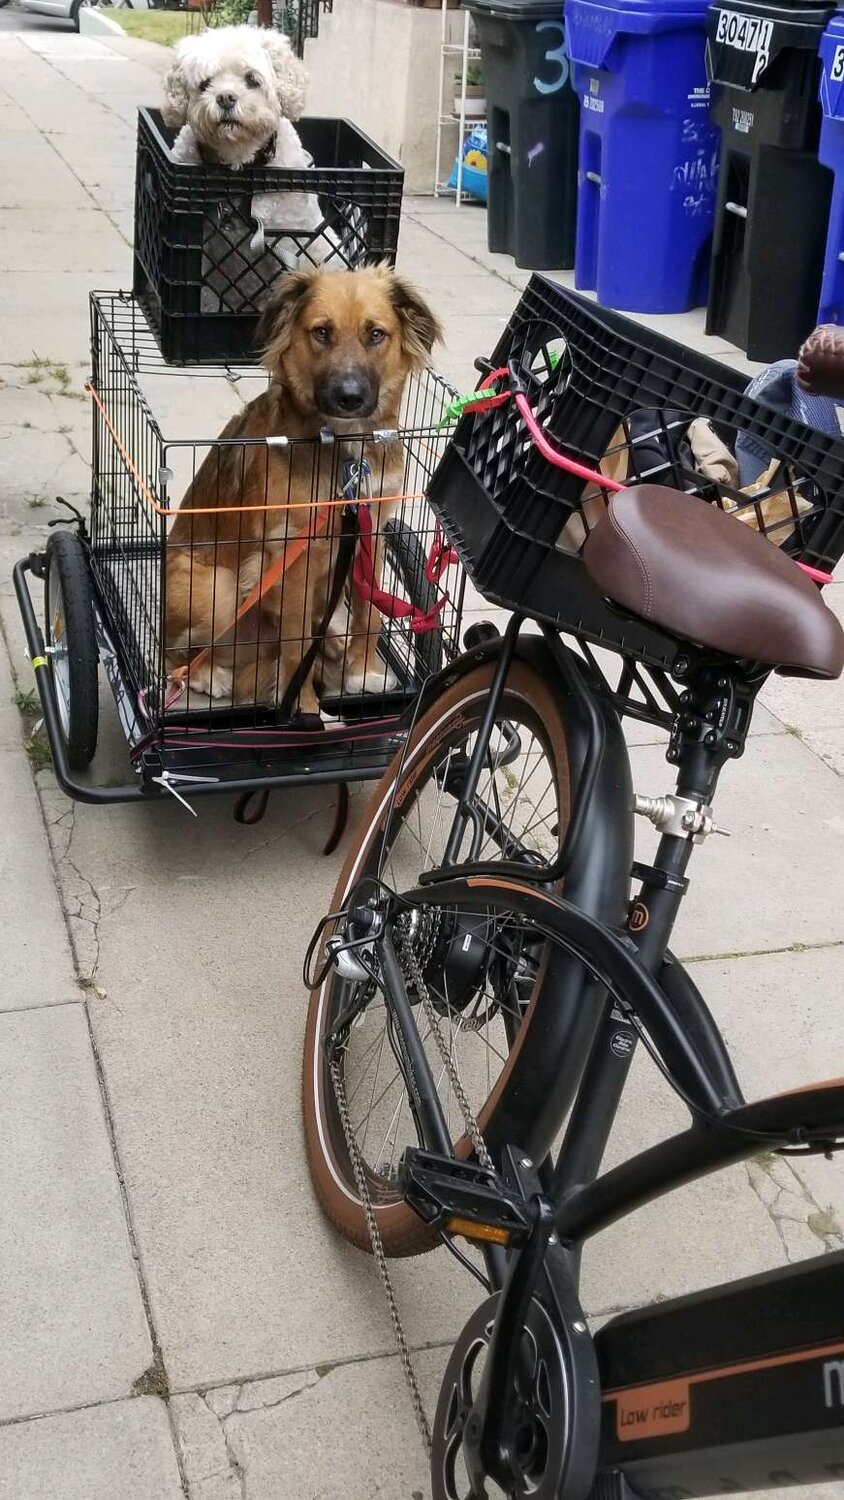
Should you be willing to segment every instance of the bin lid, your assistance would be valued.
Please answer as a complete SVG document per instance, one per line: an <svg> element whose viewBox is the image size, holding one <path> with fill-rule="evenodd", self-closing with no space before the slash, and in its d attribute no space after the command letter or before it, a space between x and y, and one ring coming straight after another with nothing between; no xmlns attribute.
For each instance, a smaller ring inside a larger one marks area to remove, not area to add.
<svg viewBox="0 0 844 1500"><path fill-rule="evenodd" d="M649 38L679 32L699 31L703 34L709 11L709 0L566 0L565 15L568 54L572 61L593 69L601 69L607 66L609 55L619 37Z"/></svg>
<svg viewBox="0 0 844 1500"><path fill-rule="evenodd" d="M622 32L628 29L642 30L640 21L652 18L661 22L672 18L683 19L706 16L710 7L710 0L577 0L577 7L582 13L589 10L612 11L618 20L617 31ZM632 24L625 27L626 19Z"/></svg>
<svg viewBox="0 0 844 1500"><path fill-rule="evenodd" d="M462 0L461 8L483 15L499 16L515 20L523 19L527 21L547 19L562 20L563 0Z"/></svg>
<svg viewBox="0 0 844 1500"><path fill-rule="evenodd" d="M844 14L838 13L832 17L821 40L820 51L822 67L819 86L819 97L824 115L828 118L840 120L844 119Z"/></svg>
<svg viewBox="0 0 844 1500"><path fill-rule="evenodd" d="M816 56L823 31L836 8L834 4L790 3L785 0L723 0L712 5L707 20L706 66L710 81L749 91L768 87L767 74L781 54L788 52L809 52Z"/></svg>
<svg viewBox="0 0 844 1500"><path fill-rule="evenodd" d="M837 12L829 21L826 30L826 36L833 38L839 43L844 37L844 14Z"/></svg>

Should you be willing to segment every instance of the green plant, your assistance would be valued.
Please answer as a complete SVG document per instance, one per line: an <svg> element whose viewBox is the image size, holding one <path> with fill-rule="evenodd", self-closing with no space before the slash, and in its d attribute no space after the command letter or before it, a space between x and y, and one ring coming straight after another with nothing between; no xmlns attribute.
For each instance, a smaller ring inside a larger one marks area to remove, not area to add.
<svg viewBox="0 0 844 1500"><path fill-rule="evenodd" d="M24 741L24 748L36 773L52 765L51 753L47 741L39 737L31 737Z"/></svg>
<svg viewBox="0 0 844 1500"><path fill-rule="evenodd" d="M24 690L16 689L14 697L15 705L21 714L27 717L33 717L38 713L39 703L38 695L35 689Z"/></svg>
<svg viewBox="0 0 844 1500"><path fill-rule="evenodd" d="M484 82L483 70L481 64L476 62L468 63L466 75L466 82L467 86L481 86ZM462 82L462 70L454 73L455 83L459 87Z"/></svg>
<svg viewBox="0 0 844 1500"><path fill-rule="evenodd" d="M27 505L31 508L36 509L43 508L47 503L47 497L40 494L34 494L27 497Z"/></svg>
<svg viewBox="0 0 844 1500"><path fill-rule="evenodd" d="M208 24L214 27L242 24L248 21L249 16L254 7L254 0L216 0L208 14Z"/></svg>
<svg viewBox="0 0 844 1500"><path fill-rule="evenodd" d="M59 362L34 354L30 360L21 362L15 367L26 372L24 379L25 383L29 385L39 384L45 379L52 379L59 387L58 395L76 395L70 390L71 382L71 376L66 364Z"/></svg>

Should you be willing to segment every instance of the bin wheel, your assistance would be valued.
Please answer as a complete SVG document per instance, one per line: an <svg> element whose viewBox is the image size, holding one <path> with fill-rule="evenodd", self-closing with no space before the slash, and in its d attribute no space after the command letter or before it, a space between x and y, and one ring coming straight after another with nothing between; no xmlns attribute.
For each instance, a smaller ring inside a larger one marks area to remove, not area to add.
<svg viewBox="0 0 844 1500"><path fill-rule="evenodd" d="M76 535L66 529L53 532L47 544L45 566L45 639L61 729L70 768L79 771L88 767L96 749L98 729L98 704L97 651L90 575L84 548Z"/></svg>
<svg viewBox="0 0 844 1500"><path fill-rule="evenodd" d="M394 518L385 523L384 532L385 551L405 589L408 600L422 612L426 612L435 605L439 596L437 586L426 579L427 554L422 540L412 527L402 520ZM443 664L443 627L436 624L432 630L413 635L413 644L419 675L424 678L439 671Z"/></svg>

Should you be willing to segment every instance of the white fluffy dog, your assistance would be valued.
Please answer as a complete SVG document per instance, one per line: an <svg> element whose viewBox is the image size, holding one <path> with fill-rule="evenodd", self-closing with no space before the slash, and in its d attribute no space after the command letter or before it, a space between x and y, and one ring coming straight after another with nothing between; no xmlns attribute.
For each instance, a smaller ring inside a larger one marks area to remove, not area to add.
<svg viewBox="0 0 844 1500"><path fill-rule="evenodd" d="M300 117L305 107L307 73L285 37L274 31L243 25L206 30L178 41L173 62L165 76L162 115L167 126L180 129L172 150L177 162L225 166L235 171L250 165L309 170L314 165L292 122ZM257 258L265 253L264 231L296 236L275 241L270 252L278 269L293 269L299 262L323 263L338 251L338 240L325 224L317 197L308 193L286 192L257 194L250 202L255 231L251 246Z"/></svg>

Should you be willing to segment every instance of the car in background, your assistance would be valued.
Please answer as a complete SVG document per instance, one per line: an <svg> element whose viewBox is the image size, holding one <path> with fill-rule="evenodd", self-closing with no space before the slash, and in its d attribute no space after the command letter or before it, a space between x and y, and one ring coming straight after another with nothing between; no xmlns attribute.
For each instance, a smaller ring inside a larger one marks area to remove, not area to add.
<svg viewBox="0 0 844 1500"><path fill-rule="evenodd" d="M32 13L69 20L73 22L77 30L79 29L79 13L82 8L91 4L93 0L18 0L19 8L25 12Z"/></svg>

